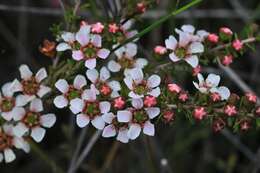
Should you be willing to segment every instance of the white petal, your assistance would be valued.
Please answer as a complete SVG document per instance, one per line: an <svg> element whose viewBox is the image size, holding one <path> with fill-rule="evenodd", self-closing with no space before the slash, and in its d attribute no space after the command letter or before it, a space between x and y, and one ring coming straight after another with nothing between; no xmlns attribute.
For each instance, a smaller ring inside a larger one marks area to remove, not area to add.
<svg viewBox="0 0 260 173"><path fill-rule="evenodd" d="M193 81L193 86L194 84L195 88L199 89L200 88L198 84L198 83Z"/></svg>
<svg viewBox="0 0 260 173"><path fill-rule="evenodd" d="M213 87L217 87L219 84L220 80L220 76L218 75L213 74L209 74L206 80L206 83L211 86Z"/></svg>
<svg viewBox="0 0 260 173"><path fill-rule="evenodd" d="M102 117L105 122L109 124L111 124L113 120L116 116L112 113L105 113L107 114L103 114Z"/></svg>
<svg viewBox="0 0 260 173"><path fill-rule="evenodd" d="M192 54L195 53L200 53L204 52L204 47L202 43L198 42L193 42L189 47L188 51Z"/></svg>
<svg viewBox="0 0 260 173"><path fill-rule="evenodd" d="M84 25L80 27L80 29L76 34L76 40L82 45L80 46L84 46L88 44L90 39L89 32L90 34L90 26L86 25Z"/></svg>
<svg viewBox="0 0 260 173"><path fill-rule="evenodd" d="M99 77L99 74L97 70L95 69L88 69L86 73L87 78L93 83L96 83Z"/></svg>
<svg viewBox="0 0 260 173"><path fill-rule="evenodd" d="M126 123L131 121L132 117L132 113L131 112L126 110L121 110L123 111L118 111L117 114L117 118L118 122L125 122Z"/></svg>
<svg viewBox="0 0 260 173"><path fill-rule="evenodd" d="M85 61L85 66L90 69L94 69L96 66L96 59L89 59Z"/></svg>
<svg viewBox="0 0 260 173"><path fill-rule="evenodd" d="M131 70L131 75L132 79L136 82L139 83L143 80L144 76L143 71L139 68L135 68Z"/></svg>
<svg viewBox="0 0 260 173"><path fill-rule="evenodd" d="M151 108L147 108L145 109L150 119L152 119L156 117L160 114L160 109L157 107L149 107Z"/></svg>
<svg viewBox="0 0 260 173"><path fill-rule="evenodd" d="M69 88L69 85L67 81L63 79L59 79L55 84L55 86L60 92L64 93L68 92Z"/></svg>
<svg viewBox="0 0 260 173"><path fill-rule="evenodd" d="M16 157L14 153L11 149L6 149L4 150L4 154L5 162L8 163L9 163L15 160Z"/></svg>
<svg viewBox="0 0 260 173"><path fill-rule="evenodd" d="M120 91L121 89L120 83L117 81L112 81L108 83L109 87L114 91Z"/></svg>
<svg viewBox="0 0 260 173"><path fill-rule="evenodd" d="M135 56L137 53L137 45L133 43L128 43L127 45L126 43L125 49L125 53L126 57L130 58Z"/></svg>
<svg viewBox="0 0 260 173"><path fill-rule="evenodd" d="M102 39L100 35L94 34L95 35L91 35L91 43L96 47L101 47L102 43Z"/></svg>
<svg viewBox="0 0 260 173"><path fill-rule="evenodd" d="M218 88L218 92L220 95L222 100L227 100L230 96L230 90L226 87L225 87L222 86Z"/></svg>
<svg viewBox="0 0 260 173"><path fill-rule="evenodd" d="M51 88L43 85L40 85L40 88L38 92L37 91L37 95L41 98L51 91Z"/></svg>
<svg viewBox="0 0 260 173"><path fill-rule="evenodd" d="M101 59L105 59L109 56L110 52L108 49L103 49L105 48L101 49L97 52L97 56L101 58Z"/></svg>
<svg viewBox="0 0 260 173"><path fill-rule="evenodd" d="M21 122L19 123L14 127L13 131L16 136L21 137L27 132L28 132L29 129L22 123Z"/></svg>
<svg viewBox="0 0 260 173"><path fill-rule="evenodd" d="M189 64L194 68L198 66L199 62L197 55L193 55L188 57L187 58L186 56L185 61Z"/></svg>
<svg viewBox="0 0 260 173"><path fill-rule="evenodd" d="M79 61L83 59L84 59L84 55L81 50L74 50L76 51L72 51L72 58L77 61Z"/></svg>
<svg viewBox="0 0 260 173"><path fill-rule="evenodd" d="M108 62L108 69L112 72L119 72L121 68L121 65L116 62L113 60L112 60Z"/></svg>
<svg viewBox="0 0 260 173"><path fill-rule="evenodd" d="M114 54L115 52L115 54L119 59L122 58L122 57L124 54L126 50L126 46L123 46L119 48L120 49L115 50ZM112 46L113 49L117 47L118 46L120 45L118 44L116 44Z"/></svg>
<svg viewBox="0 0 260 173"><path fill-rule="evenodd" d="M141 129L140 125L136 124L132 124L132 126L131 124L127 134L130 139L133 140L135 139L140 135Z"/></svg>
<svg viewBox="0 0 260 173"><path fill-rule="evenodd" d="M153 75L149 77L147 81L147 84L149 88L154 88L160 85L161 80L160 76L156 75Z"/></svg>
<svg viewBox="0 0 260 173"><path fill-rule="evenodd" d="M50 128L54 125L56 121L56 117L55 114L50 113L48 114L42 115L40 118L40 122L43 127Z"/></svg>
<svg viewBox="0 0 260 173"><path fill-rule="evenodd" d="M91 122L94 127L100 130L104 129L105 125L105 122L101 116L96 116Z"/></svg>
<svg viewBox="0 0 260 173"><path fill-rule="evenodd" d="M47 72L45 68L41 68L36 74L35 77L38 83L39 82L40 82L47 77Z"/></svg>
<svg viewBox="0 0 260 173"><path fill-rule="evenodd" d="M154 136L155 132L154 123L153 125L150 121L146 121L144 125L143 132L145 134L150 136Z"/></svg>
<svg viewBox="0 0 260 173"><path fill-rule="evenodd" d="M111 98L115 98L120 96L119 92L117 91L112 91L111 95L110 93Z"/></svg>
<svg viewBox="0 0 260 173"><path fill-rule="evenodd" d="M19 68L19 69L21 76L22 79L27 80L31 78L33 74L32 72L27 65L21 65Z"/></svg>
<svg viewBox="0 0 260 173"><path fill-rule="evenodd" d="M134 22L132 18L131 20L129 20L122 25L121 28L121 29L126 30L130 29L133 24L133 23Z"/></svg>
<svg viewBox="0 0 260 173"><path fill-rule="evenodd" d="M130 97L134 99L139 99L143 97L144 97L144 95L140 95L135 93L134 91L130 91L128 95Z"/></svg>
<svg viewBox="0 0 260 173"><path fill-rule="evenodd" d="M43 104L41 100L37 98L33 100L32 101L30 104L30 111L36 112L40 112L43 111Z"/></svg>
<svg viewBox="0 0 260 173"><path fill-rule="evenodd" d="M62 95L55 97L54 102L53 100L54 105L58 108L63 108L67 106L68 105L68 101L67 98L66 98Z"/></svg>
<svg viewBox="0 0 260 173"><path fill-rule="evenodd" d="M83 114L78 114L76 120L77 125L81 128L82 128L88 125L90 121L89 117Z"/></svg>
<svg viewBox="0 0 260 173"><path fill-rule="evenodd" d="M106 67L102 67L100 71L100 80L104 82L105 81L109 79L110 77L110 73Z"/></svg>
<svg viewBox="0 0 260 173"><path fill-rule="evenodd" d="M131 77L128 76L124 78L124 81L128 88L131 90L133 89L133 81Z"/></svg>
<svg viewBox="0 0 260 173"><path fill-rule="evenodd" d="M82 75L77 75L74 80L73 82L73 86L77 89L79 90L82 89L86 84L87 86L87 83L86 78Z"/></svg>
<svg viewBox="0 0 260 173"><path fill-rule="evenodd" d="M72 105L69 107L73 109L71 111L75 114L76 114L82 111L84 107L84 101L82 99L76 98L70 101L70 105Z"/></svg>
<svg viewBox="0 0 260 173"><path fill-rule="evenodd" d="M12 97L15 91L16 90L13 90L12 86L13 88L13 82L7 82L9 83L5 83L2 87L2 91L4 96L8 97Z"/></svg>
<svg viewBox="0 0 260 173"><path fill-rule="evenodd" d="M32 129L31 133L31 137L37 142L41 142L43 139L45 135L46 131L44 128L38 127L36 127Z"/></svg>
<svg viewBox="0 0 260 173"><path fill-rule="evenodd" d="M2 112L1 115L2 119L3 118L7 121L13 120L12 119L13 117L12 112Z"/></svg>
<svg viewBox="0 0 260 173"><path fill-rule="evenodd" d="M26 113L24 108L22 107L16 107L12 110L13 118L16 122L17 121L21 120L24 116Z"/></svg>
<svg viewBox="0 0 260 173"><path fill-rule="evenodd" d="M200 72L197 76L197 77L199 81L199 85L203 85L205 81L204 82L204 78Z"/></svg>
<svg viewBox="0 0 260 173"><path fill-rule="evenodd" d="M111 104L110 103L106 101L103 101L99 103L99 107L102 114L103 113L104 115L104 113L108 113L111 107Z"/></svg>
<svg viewBox="0 0 260 173"><path fill-rule="evenodd" d="M169 58L174 62L177 62L181 60L181 59L176 56L174 52L173 52L169 54Z"/></svg>
<svg viewBox="0 0 260 173"><path fill-rule="evenodd" d="M87 89L83 91L82 98L85 100L91 101L95 101L96 99L96 92L92 89L93 90Z"/></svg>
<svg viewBox="0 0 260 173"><path fill-rule="evenodd" d="M123 130L120 129L118 133L118 135L116 139L121 142L124 143L128 143L129 139L127 135L128 131L127 129L121 129Z"/></svg>
<svg viewBox="0 0 260 173"><path fill-rule="evenodd" d="M187 43L188 45L191 40L191 38L190 34L184 32L180 32L179 35L179 45L183 47L186 47L187 45Z"/></svg>
<svg viewBox="0 0 260 173"><path fill-rule="evenodd" d="M29 153L30 149L30 147L28 143L22 138L16 137L14 137L13 141L14 145L16 148L24 150L26 153Z"/></svg>
<svg viewBox="0 0 260 173"><path fill-rule="evenodd" d="M146 59L142 58L138 58L136 61L135 66L137 68L141 68L141 69L145 67L147 64L148 66L148 61Z"/></svg>
<svg viewBox="0 0 260 173"><path fill-rule="evenodd" d="M72 49L70 48L72 47L68 44L63 42L64 43L59 43L56 48L57 51L59 52L63 51Z"/></svg>
<svg viewBox="0 0 260 173"><path fill-rule="evenodd" d="M174 36L169 36L169 38L165 40L165 44L167 49L175 50L177 45L177 41Z"/></svg>
<svg viewBox="0 0 260 173"><path fill-rule="evenodd" d="M195 30L194 26L190 25L183 25L181 28L183 31L188 33L193 34Z"/></svg>
<svg viewBox="0 0 260 173"><path fill-rule="evenodd" d="M75 34L70 32L64 32L61 36L64 41L69 42L74 42L75 40Z"/></svg>
<svg viewBox="0 0 260 173"><path fill-rule="evenodd" d="M151 90L151 91L146 94L148 94L152 96L157 97L161 94L160 88L159 87L155 87L157 88Z"/></svg>
<svg viewBox="0 0 260 173"><path fill-rule="evenodd" d="M141 109L143 106L143 100L141 99L132 99L132 106L137 109Z"/></svg>
<svg viewBox="0 0 260 173"><path fill-rule="evenodd" d="M103 130L102 136L106 138L113 137L116 135L116 130L114 126L115 125L110 125L106 126Z"/></svg>
<svg viewBox="0 0 260 173"><path fill-rule="evenodd" d="M23 87L20 82L16 79L12 82L11 86L11 90L14 92L22 91L23 89Z"/></svg>

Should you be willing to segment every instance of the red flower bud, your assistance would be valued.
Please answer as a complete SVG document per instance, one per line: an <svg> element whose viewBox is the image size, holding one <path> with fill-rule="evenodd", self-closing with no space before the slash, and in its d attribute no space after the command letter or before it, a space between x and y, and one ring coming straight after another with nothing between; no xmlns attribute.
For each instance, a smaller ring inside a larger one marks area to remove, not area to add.
<svg viewBox="0 0 260 173"><path fill-rule="evenodd" d="M219 33L222 33L228 36L234 35L233 34L233 33L230 28L225 27L221 27L219 31L221 32Z"/></svg>
<svg viewBox="0 0 260 173"><path fill-rule="evenodd" d="M196 120L200 120L204 119L205 116L206 118L207 113L204 107L198 107L196 108L195 108L193 112L193 116Z"/></svg>
<svg viewBox="0 0 260 173"><path fill-rule="evenodd" d="M114 108L119 109L123 109L124 108L126 103L125 102L124 98L122 97L118 97L114 99L113 104Z"/></svg>
<svg viewBox="0 0 260 173"><path fill-rule="evenodd" d="M167 53L167 49L165 47L161 46L156 46L154 49L154 53L160 55L165 55L163 54Z"/></svg>
<svg viewBox="0 0 260 173"><path fill-rule="evenodd" d="M163 112L163 118L166 123L168 123L174 120L175 118L175 113L174 112L170 110L167 110Z"/></svg>
<svg viewBox="0 0 260 173"><path fill-rule="evenodd" d="M114 33L118 32L120 28L118 27L116 23L111 23L113 24L109 24L108 28L109 26L109 31L110 33Z"/></svg>
<svg viewBox="0 0 260 173"><path fill-rule="evenodd" d="M173 93L178 93L176 94L180 93L181 89L177 84L171 83L173 84L168 84L168 90Z"/></svg>
<svg viewBox="0 0 260 173"><path fill-rule="evenodd" d="M241 121L240 124L240 128L242 131L246 131L250 129L251 125L251 123L249 119L245 119Z"/></svg>
<svg viewBox="0 0 260 173"><path fill-rule="evenodd" d="M257 96L254 94L249 92L245 94L246 99L250 102L255 104L257 101Z"/></svg>
<svg viewBox="0 0 260 173"><path fill-rule="evenodd" d="M213 43L215 43L213 44L218 43L219 39L218 35L217 35L213 33L211 34L209 34L207 38L209 42Z"/></svg>
<svg viewBox="0 0 260 173"><path fill-rule="evenodd" d="M237 108L233 105L226 105L224 109L224 113L229 116L233 116L237 114Z"/></svg>
<svg viewBox="0 0 260 173"><path fill-rule="evenodd" d="M226 125L225 120L224 122L222 118L216 118L218 119L214 119L213 122L212 127L214 132L218 132L224 129Z"/></svg>
<svg viewBox="0 0 260 173"><path fill-rule="evenodd" d="M219 93L213 92L215 93L211 93L210 97L213 102L217 102L221 100L221 97Z"/></svg>
<svg viewBox="0 0 260 173"><path fill-rule="evenodd" d="M146 96L144 99L144 105L147 107L152 107L156 105L157 103L157 101L155 97L153 96Z"/></svg>
<svg viewBox="0 0 260 173"><path fill-rule="evenodd" d="M237 39L232 42L232 46L236 51L240 51L243 47L243 43L238 39Z"/></svg>
<svg viewBox="0 0 260 173"><path fill-rule="evenodd" d="M146 11L146 7L145 3L142 2L138 3L137 4L136 9L137 7L137 12L142 13L144 13Z"/></svg>
<svg viewBox="0 0 260 173"><path fill-rule="evenodd" d="M233 56L231 55L226 55L221 59L221 63L225 66L229 66L233 61Z"/></svg>
<svg viewBox="0 0 260 173"><path fill-rule="evenodd" d="M182 101L182 102L186 102L188 99L189 98L187 93L185 92L181 92L179 95L178 99Z"/></svg>

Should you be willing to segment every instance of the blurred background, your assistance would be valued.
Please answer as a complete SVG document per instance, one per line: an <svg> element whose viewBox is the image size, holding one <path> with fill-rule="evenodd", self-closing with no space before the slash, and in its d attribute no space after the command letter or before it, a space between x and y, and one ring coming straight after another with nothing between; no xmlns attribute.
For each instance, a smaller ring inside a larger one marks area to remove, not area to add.
<svg viewBox="0 0 260 173"><path fill-rule="evenodd" d="M190 124L186 119L180 117L171 125L161 124L157 126L155 137L151 138L143 136L127 144L121 144L112 139L98 139L81 167L77 172L104 173L200 173L256 173L260 172L260 130L251 130L246 133L234 134L228 130L215 135L207 125ZM44 39L54 40L49 28L54 24L63 20L63 9L59 0L0 0L0 81L1 85L19 76L18 67L24 63L29 64L34 71L43 66L47 67L52 63L51 59L39 53L39 46ZM156 44L162 44L167 36L172 33L175 27L179 27L183 24L191 24L200 29L205 29L211 32L218 32L219 27L226 26L237 32L241 32L246 25L255 24L260 24L260 0L220 0L216 1L210 0L204 0L201 4L190 10L183 12L146 35L141 40L144 50L151 50ZM67 171L74 153L79 135L83 133L83 147L91 140L95 131L91 128L81 130L75 126L74 118L68 111L58 111L50 107L50 111L54 111L58 116L58 122L53 129L48 130L44 140L40 145L43 151L61 167ZM205 69L206 74L212 72L222 75L222 82L238 95L250 90L260 95L260 82L259 78L260 72L260 45L258 44L256 51L247 53L232 64L230 69L221 69L217 67L209 67ZM0 164L0 173L43 173L56 172L51 168L34 152L27 154L18 151L16 161L10 164ZM142 25L135 25L139 30L152 23L160 17L175 8L176 0L161 0L157 7L148 11L141 17ZM88 11L80 10L79 14L91 21L91 15ZM64 8L75 5L73 0L63 0ZM96 0L98 9L105 9L107 6L99 7L103 0ZM190 80L182 80L183 85L189 87ZM180 5L190 2L181 0ZM82 0L82 4L89 1Z"/></svg>

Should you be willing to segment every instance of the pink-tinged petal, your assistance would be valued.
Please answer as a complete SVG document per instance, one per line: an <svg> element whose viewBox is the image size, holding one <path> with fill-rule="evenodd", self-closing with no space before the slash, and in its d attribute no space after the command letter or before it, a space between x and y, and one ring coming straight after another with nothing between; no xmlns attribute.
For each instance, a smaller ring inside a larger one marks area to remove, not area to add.
<svg viewBox="0 0 260 173"><path fill-rule="evenodd" d="M14 92L18 92L23 90L23 87L21 83L16 79L12 82L11 86L10 86L12 91Z"/></svg>
<svg viewBox="0 0 260 173"><path fill-rule="evenodd" d="M133 43L128 43L125 47L125 53L126 57L131 58L129 57L134 57L137 53L137 45Z"/></svg>
<svg viewBox="0 0 260 173"><path fill-rule="evenodd" d="M112 113L105 113L107 114L103 114L102 117L105 122L109 124L111 124L113 120L116 116Z"/></svg>
<svg viewBox="0 0 260 173"><path fill-rule="evenodd" d="M135 67L137 68L141 68L141 69L148 65L148 61L146 59L142 58L138 58L135 63Z"/></svg>
<svg viewBox="0 0 260 173"><path fill-rule="evenodd" d="M139 109L143 108L143 100L141 99L132 99L132 106L137 109Z"/></svg>
<svg viewBox="0 0 260 173"><path fill-rule="evenodd" d="M47 72L45 68L41 68L36 74L35 77L38 83L39 82L40 82L47 77Z"/></svg>
<svg viewBox="0 0 260 173"><path fill-rule="evenodd" d="M84 107L84 101L82 99L76 98L70 101L70 105L71 111L75 114L79 113L80 111L81 113Z"/></svg>
<svg viewBox="0 0 260 173"><path fill-rule="evenodd" d="M198 83L193 81L193 84L197 90L198 89L200 88L198 84Z"/></svg>
<svg viewBox="0 0 260 173"><path fill-rule="evenodd" d="M116 135L116 130L114 126L115 125L109 125L107 126L103 129L102 136L106 138L113 137Z"/></svg>
<svg viewBox="0 0 260 173"><path fill-rule="evenodd" d="M5 133L6 134L10 136L13 136L14 135L13 130L14 126L10 124L5 124L7 123L3 124L2 128Z"/></svg>
<svg viewBox="0 0 260 173"><path fill-rule="evenodd" d="M102 59L106 59L109 55L110 54L110 50L106 49L102 48L104 49L101 49L97 52L97 56Z"/></svg>
<svg viewBox="0 0 260 173"><path fill-rule="evenodd" d="M176 49L177 45L177 41L174 36L169 36L169 38L165 40L165 44L167 49L174 50Z"/></svg>
<svg viewBox="0 0 260 173"><path fill-rule="evenodd" d="M20 121L13 129L14 134L19 137L21 137L27 132L28 132L29 129L22 123Z"/></svg>
<svg viewBox="0 0 260 173"><path fill-rule="evenodd" d="M144 97L144 95L140 95L135 93L134 91L130 91L128 95L130 97L134 99L139 99L143 97Z"/></svg>
<svg viewBox="0 0 260 173"><path fill-rule="evenodd" d="M86 78L82 75L77 75L74 80L73 82L73 86L77 89L79 90L83 88L83 87L87 85L87 83Z"/></svg>
<svg viewBox="0 0 260 173"><path fill-rule="evenodd" d="M154 123L153 125L150 121L146 121L144 125L143 132L145 134L149 136L154 136L155 132L155 130Z"/></svg>
<svg viewBox="0 0 260 173"><path fill-rule="evenodd" d="M156 107L149 107L151 108L147 108L145 109L150 119L152 119L156 117L160 114L160 109Z"/></svg>
<svg viewBox="0 0 260 173"><path fill-rule="evenodd" d="M72 49L70 48L72 47L68 44L63 42L64 43L59 43L56 48L56 51L60 52L68 50Z"/></svg>
<svg viewBox="0 0 260 173"><path fill-rule="evenodd" d="M153 75L149 77L147 83L147 84L149 88L154 88L160 85L161 80L160 76L157 75Z"/></svg>
<svg viewBox="0 0 260 173"><path fill-rule="evenodd" d="M117 81L112 81L108 83L109 87L114 91L120 91L121 90L121 86L119 82Z"/></svg>
<svg viewBox="0 0 260 173"><path fill-rule="evenodd" d="M169 58L174 62L177 62L181 60L181 59L176 56L174 52L173 52L169 54Z"/></svg>
<svg viewBox="0 0 260 173"><path fill-rule="evenodd" d="M191 43L191 44L188 49L188 52L192 53L190 54L203 53L204 51L204 47L202 43L198 42L195 42Z"/></svg>
<svg viewBox="0 0 260 173"><path fill-rule="evenodd" d="M85 61L85 67L87 67L89 69L94 69L96 66L96 59L95 58L93 59L89 59Z"/></svg>
<svg viewBox="0 0 260 173"><path fill-rule="evenodd" d="M119 129L118 134L116 139L121 142L124 143L128 143L129 139L127 133L128 133L128 129L126 129L122 128L124 129Z"/></svg>
<svg viewBox="0 0 260 173"><path fill-rule="evenodd" d="M191 55L193 56L186 57L184 60L194 68L198 66L199 62L197 55Z"/></svg>
<svg viewBox="0 0 260 173"><path fill-rule="evenodd" d="M95 69L88 69L86 73L87 78L93 83L95 84L97 81L99 77L99 74L97 70Z"/></svg>
<svg viewBox="0 0 260 173"><path fill-rule="evenodd" d="M60 79L55 83L55 87L62 93L67 93L69 89L69 85L67 81L64 79Z"/></svg>
<svg viewBox="0 0 260 173"><path fill-rule="evenodd" d="M161 94L160 88L159 87L155 87L157 88L153 89L149 92L147 94L152 96L157 97Z"/></svg>
<svg viewBox="0 0 260 173"><path fill-rule="evenodd" d="M138 124L131 124L129 129L127 133L127 134L129 138L129 139L133 140L137 138L140 134L141 130L141 126Z"/></svg>
<svg viewBox="0 0 260 173"><path fill-rule="evenodd" d="M101 93L99 91L94 84L92 84L90 85L90 89L95 95L99 95Z"/></svg>
<svg viewBox="0 0 260 173"><path fill-rule="evenodd" d="M75 34L70 32L64 32L61 36L64 41L66 42L70 42L70 43L75 41Z"/></svg>
<svg viewBox="0 0 260 173"><path fill-rule="evenodd" d="M12 110L11 114L12 112L13 118L16 122L17 121L21 120L25 115L26 113L24 108L22 107L16 107Z"/></svg>
<svg viewBox="0 0 260 173"><path fill-rule="evenodd" d="M133 90L133 81L131 77L128 76L124 78L124 81L127 86L130 90Z"/></svg>
<svg viewBox="0 0 260 173"><path fill-rule="evenodd" d="M27 80L31 78L33 74L32 72L27 65L21 65L19 68L19 69L21 76L22 79Z"/></svg>
<svg viewBox="0 0 260 173"><path fill-rule="evenodd" d="M100 71L100 80L104 82L110 78L111 77L110 73L106 67L102 67Z"/></svg>
<svg viewBox="0 0 260 173"><path fill-rule="evenodd" d="M91 36L91 42L94 46L99 48L100 47L102 46L102 39L100 35L95 34Z"/></svg>
<svg viewBox="0 0 260 173"><path fill-rule="evenodd" d="M121 65L113 60L112 60L108 62L108 69L112 72L119 72L121 68Z"/></svg>
<svg viewBox="0 0 260 173"><path fill-rule="evenodd" d="M123 46L121 47L116 50L114 51L116 52L114 52L118 59L121 59L125 52L126 52L126 48L127 47ZM118 46L120 45L118 44L116 44L112 46L113 49L117 47Z"/></svg>
<svg viewBox="0 0 260 173"><path fill-rule="evenodd" d="M131 76L133 80L137 83L141 83L139 82L143 81L144 76L143 71L139 68L135 68L133 69L132 69L130 73L131 73Z"/></svg>
<svg viewBox="0 0 260 173"><path fill-rule="evenodd" d="M195 30L194 26L190 25L182 25L181 29L185 32L192 34L193 34Z"/></svg>
<svg viewBox="0 0 260 173"><path fill-rule="evenodd" d="M83 99L89 101L95 101L96 99L96 92L92 89L93 90L87 89L83 91L82 96Z"/></svg>
<svg viewBox="0 0 260 173"><path fill-rule="evenodd" d="M213 74L209 74L206 80L206 82L209 86L213 87L217 87L219 84L220 80L220 76L218 75Z"/></svg>
<svg viewBox="0 0 260 173"><path fill-rule="evenodd" d="M82 45L80 46L84 46L88 44L90 40L90 26L88 25L83 25L83 27L82 25L80 29L76 34L76 40Z"/></svg>
<svg viewBox="0 0 260 173"><path fill-rule="evenodd" d="M81 61L80 60L84 59L84 55L81 50L75 50L77 51L72 51L72 58L77 61Z"/></svg>
<svg viewBox="0 0 260 173"><path fill-rule="evenodd" d="M202 86L203 85L205 81L204 78L200 72L197 76L197 77L199 81L199 85Z"/></svg>
<svg viewBox="0 0 260 173"><path fill-rule="evenodd" d="M55 97L54 101L53 102L56 107L61 109L62 108L66 107L68 105L68 101L67 98L66 98L62 95Z"/></svg>
<svg viewBox="0 0 260 173"><path fill-rule="evenodd" d="M82 128L88 125L90 121L89 117L83 114L78 114L76 120L77 125L81 128Z"/></svg>
<svg viewBox="0 0 260 173"><path fill-rule="evenodd" d="M18 95L16 98L16 106L24 106L32 100L31 96L25 95Z"/></svg>
<svg viewBox="0 0 260 173"><path fill-rule="evenodd" d="M121 26L121 29L126 30L130 29L134 22L134 20L132 19L127 21Z"/></svg>
<svg viewBox="0 0 260 173"><path fill-rule="evenodd" d="M32 100L30 104L30 111L36 112L40 112L43 111L43 104L41 100L37 98L36 98Z"/></svg>
<svg viewBox="0 0 260 173"><path fill-rule="evenodd" d="M12 119L13 117L12 112L2 112L1 115L2 119L3 118L7 121L13 120Z"/></svg>
<svg viewBox="0 0 260 173"><path fill-rule="evenodd" d="M56 121L56 117L55 114L50 113L48 114L42 115L40 118L40 122L43 127L50 128L54 125Z"/></svg>
<svg viewBox="0 0 260 173"><path fill-rule="evenodd" d="M127 31L129 32L125 33L125 35L127 38L131 38L137 35L138 33L138 31L137 30L133 30L131 31ZM137 38L132 41L134 42L138 41L138 39L140 38Z"/></svg>
<svg viewBox="0 0 260 173"><path fill-rule="evenodd" d="M30 144L29 146L28 142L26 142L23 138L15 137L14 136L13 142L15 147L19 149L22 149L24 152L29 153L30 149Z"/></svg>
<svg viewBox="0 0 260 173"><path fill-rule="evenodd" d="M179 44L181 47L185 47L190 43L191 39L192 38L190 34L184 32L180 32L179 35Z"/></svg>
<svg viewBox="0 0 260 173"><path fill-rule="evenodd" d="M121 122L126 123L131 121L132 117L132 113L131 112L126 110L121 110L123 111L118 111L117 114L117 118L118 122Z"/></svg>
<svg viewBox="0 0 260 173"><path fill-rule="evenodd" d="M103 130L105 126L105 122L101 116L96 116L91 122L93 126L99 130Z"/></svg>
<svg viewBox="0 0 260 173"><path fill-rule="evenodd" d="M111 105L110 103L106 101L103 101L99 103L99 106L101 113L104 113L102 114L107 113L110 111Z"/></svg>
<svg viewBox="0 0 260 173"><path fill-rule="evenodd" d="M7 163L9 163L15 160L16 159L15 152L14 154L13 150L9 149L5 149L4 152L4 156L6 164Z"/></svg>
<svg viewBox="0 0 260 173"><path fill-rule="evenodd" d="M37 95L41 98L51 91L51 88L43 85L40 85L40 88L38 92L37 91Z"/></svg>
<svg viewBox="0 0 260 173"><path fill-rule="evenodd" d="M44 128L38 127L36 127L32 129L31 133L31 137L37 142L41 142L43 139L45 135L46 131Z"/></svg>

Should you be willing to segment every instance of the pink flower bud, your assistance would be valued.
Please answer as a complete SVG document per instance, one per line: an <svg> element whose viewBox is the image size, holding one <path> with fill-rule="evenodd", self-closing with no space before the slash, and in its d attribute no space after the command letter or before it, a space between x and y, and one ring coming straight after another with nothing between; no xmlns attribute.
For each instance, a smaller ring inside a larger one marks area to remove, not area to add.
<svg viewBox="0 0 260 173"><path fill-rule="evenodd" d="M242 131L246 131L250 129L251 125L250 120L246 119L245 119L241 121L240 124L240 128Z"/></svg>
<svg viewBox="0 0 260 173"><path fill-rule="evenodd" d="M174 120L175 118L175 113L174 112L170 110L167 110L163 112L163 118L166 123L168 123Z"/></svg>
<svg viewBox="0 0 260 173"><path fill-rule="evenodd" d="M233 56L231 55L226 55L222 58L221 63L225 66L229 66L233 61Z"/></svg>
<svg viewBox="0 0 260 173"><path fill-rule="evenodd" d="M93 33L97 33L98 34L103 32L104 26L102 23L98 22L94 24L93 23L91 30Z"/></svg>
<svg viewBox="0 0 260 173"><path fill-rule="evenodd" d="M217 102L221 100L221 97L219 93L213 92L215 93L211 93L210 97L213 102Z"/></svg>
<svg viewBox="0 0 260 173"><path fill-rule="evenodd" d="M113 104L114 108L119 109L123 109L126 103L125 102L124 98L122 97L118 97L114 99Z"/></svg>
<svg viewBox="0 0 260 173"><path fill-rule="evenodd" d="M168 90L173 93L178 93L176 94L180 93L181 89L177 84L171 83L173 84L168 84Z"/></svg>
<svg viewBox="0 0 260 173"><path fill-rule="evenodd" d="M156 46L154 49L155 54L161 55L165 55L163 54L167 53L167 49L165 47L161 46Z"/></svg>
<svg viewBox="0 0 260 173"><path fill-rule="evenodd" d="M108 28L109 26L109 31L110 33L114 33L118 32L120 28L116 25L118 24L113 23L111 24L109 24Z"/></svg>
<svg viewBox="0 0 260 173"><path fill-rule="evenodd" d="M192 73L193 76L197 76L202 70L201 66L199 64L197 67L193 68Z"/></svg>
<svg viewBox="0 0 260 173"><path fill-rule="evenodd" d="M197 120L202 120L205 116L206 118L207 113L204 107L198 107L194 109L193 113L193 117Z"/></svg>
<svg viewBox="0 0 260 173"><path fill-rule="evenodd" d="M233 116L237 114L237 110L235 106L233 105L227 105L226 107L225 105L224 112L225 114L229 116Z"/></svg>
<svg viewBox="0 0 260 173"><path fill-rule="evenodd" d="M245 94L246 99L250 102L255 104L257 101L257 96L254 94L249 92Z"/></svg>
<svg viewBox="0 0 260 173"><path fill-rule="evenodd" d="M219 33L222 33L228 36L234 35L233 34L233 33L230 28L226 27L221 27L219 31L221 32Z"/></svg>
<svg viewBox="0 0 260 173"><path fill-rule="evenodd" d="M182 101L182 102L186 102L188 99L188 94L185 92L181 92L179 95L178 99Z"/></svg>
<svg viewBox="0 0 260 173"><path fill-rule="evenodd" d="M147 107L152 107L156 105L157 103L157 101L155 97L153 96L146 96L144 99L144 105Z"/></svg>
<svg viewBox="0 0 260 173"><path fill-rule="evenodd" d="M145 3L142 2L138 3L137 4L136 9L137 7L137 12L142 13L144 13L146 11L146 7Z"/></svg>
<svg viewBox="0 0 260 173"><path fill-rule="evenodd" d="M100 90L101 94L105 96L109 95L112 91L111 89L108 85L104 84L100 87Z"/></svg>
<svg viewBox="0 0 260 173"><path fill-rule="evenodd" d="M224 122L222 118L216 118L218 119L214 119L213 122L212 127L214 132L218 132L224 129L226 125L225 120Z"/></svg>
<svg viewBox="0 0 260 173"><path fill-rule="evenodd" d="M237 39L232 42L232 46L236 51L240 51L243 47L243 43L238 39Z"/></svg>
<svg viewBox="0 0 260 173"><path fill-rule="evenodd" d="M218 35L217 35L213 33L212 33L210 34L209 34L207 38L209 42L210 41L212 43L218 43L219 39Z"/></svg>

